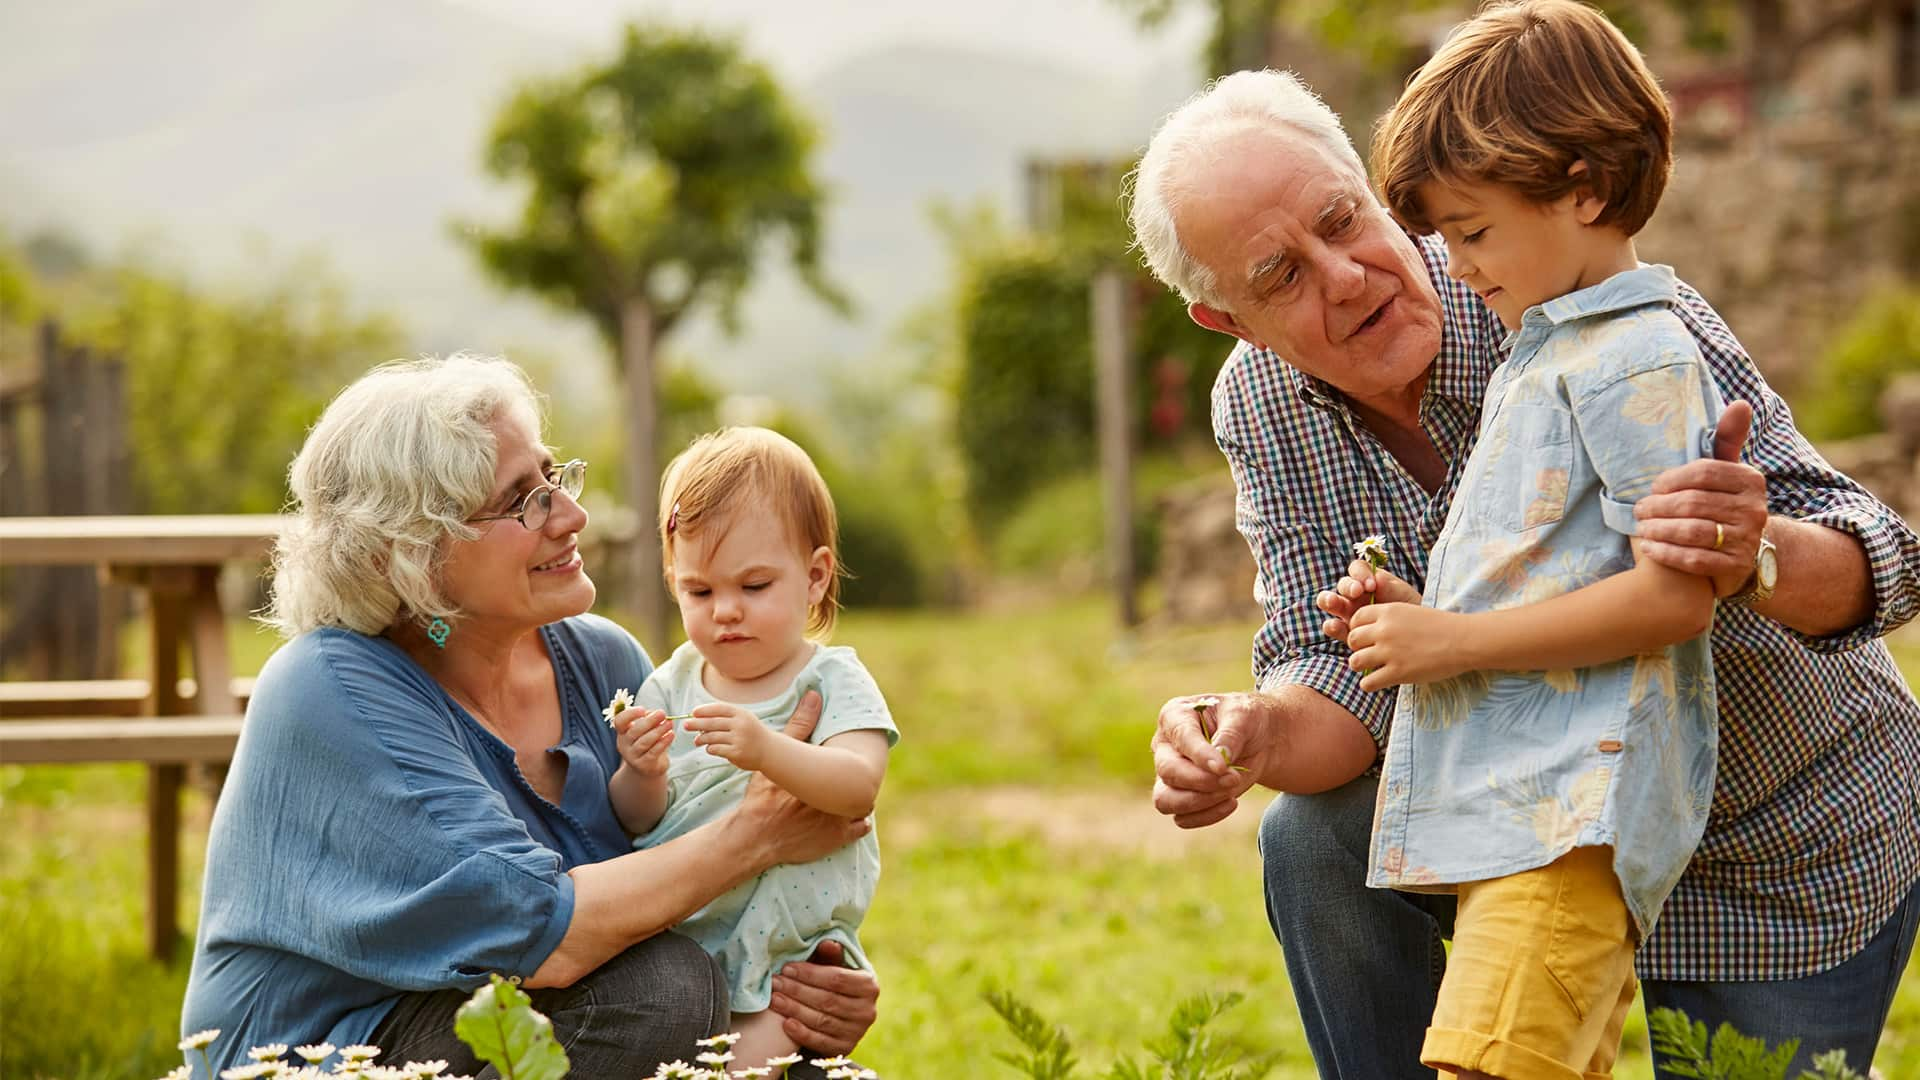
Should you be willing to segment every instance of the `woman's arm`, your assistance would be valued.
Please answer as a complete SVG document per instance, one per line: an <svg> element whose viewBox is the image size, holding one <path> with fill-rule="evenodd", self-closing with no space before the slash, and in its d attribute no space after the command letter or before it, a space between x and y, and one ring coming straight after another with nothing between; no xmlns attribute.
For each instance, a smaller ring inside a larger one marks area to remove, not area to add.
<svg viewBox="0 0 1920 1080"><path fill-rule="evenodd" d="M726 816L661 845L568 871L574 887L573 917L559 943L527 981L528 987L568 986L635 943L676 924L725 891L777 864L814 861L864 835L871 826L864 820L832 815L808 806L763 775L754 776L740 804ZM809 694L786 727L787 734L803 741L819 719L819 696Z"/></svg>

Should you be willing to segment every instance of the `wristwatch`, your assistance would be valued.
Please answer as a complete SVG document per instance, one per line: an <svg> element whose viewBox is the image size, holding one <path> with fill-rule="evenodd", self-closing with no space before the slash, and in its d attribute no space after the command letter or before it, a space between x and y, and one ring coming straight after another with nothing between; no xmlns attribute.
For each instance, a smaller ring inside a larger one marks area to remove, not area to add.
<svg viewBox="0 0 1920 1080"><path fill-rule="evenodd" d="M1741 590L1725 598L1723 603L1740 606L1747 606L1768 600L1773 596L1777 585L1778 571L1776 546L1762 533L1754 561L1752 574Z"/></svg>

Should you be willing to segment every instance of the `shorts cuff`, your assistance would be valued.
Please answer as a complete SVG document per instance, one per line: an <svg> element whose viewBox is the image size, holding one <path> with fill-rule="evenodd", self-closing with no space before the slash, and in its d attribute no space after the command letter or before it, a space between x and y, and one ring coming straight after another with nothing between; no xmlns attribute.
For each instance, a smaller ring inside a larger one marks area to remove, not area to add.
<svg viewBox="0 0 1920 1080"><path fill-rule="evenodd" d="M1589 1080L1589 1075L1520 1045L1497 1039L1479 1032L1456 1029L1428 1028L1421 1053L1421 1062L1428 1067L1478 1071L1506 1077L1524 1076L1541 1080Z"/></svg>

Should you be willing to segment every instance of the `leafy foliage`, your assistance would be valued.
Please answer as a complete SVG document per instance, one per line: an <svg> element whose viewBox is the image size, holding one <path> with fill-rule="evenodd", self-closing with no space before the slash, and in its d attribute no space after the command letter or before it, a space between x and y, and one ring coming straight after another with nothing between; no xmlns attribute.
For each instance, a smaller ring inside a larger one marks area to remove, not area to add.
<svg viewBox="0 0 1920 1080"><path fill-rule="evenodd" d="M1769 1050L1763 1040L1742 1034L1725 1022L1709 1038L1706 1023L1693 1021L1683 1012L1662 1007L1653 1011L1649 1019L1655 1053L1666 1056L1663 1068L1673 1076L1705 1080L1784 1080L1799 1045L1799 1039L1790 1039ZM1861 1075L1847 1066L1844 1050L1832 1050L1815 1057L1813 1072L1803 1072L1797 1080L1865 1080Z"/></svg>
<svg viewBox="0 0 1920 1080"><path fill-rule="evenodd" d="M553 1036L551 1020L533 1009L530 998L513 982L495 974L456 1013L455 1034L472 1049L476 1057L494 1066L505 1080L559 1080L568 1074L568 1057Z"/></svg>
<svg viewBox="0 0 1920 1080"><path fill-rule="evenodd" d="M1889 289L1867 299L1837 336L1815 370L1811 385L1797 408L1803 431L1815 439L1845 439L1880 430L1879 398L1895 374L1920 370L1920 285L1903 288Z"/></svg>
<svg viewBox="0 0 1920 1080"><path fill-rule="evenodd" d="M630 26L614 58L565 77L530 82L515 93L495 120L484 162L492 176L522 184L526 196L517 222L500 228L465 222L454 231L504 285L528 289L563 309L587 314L609 343L621 340L621 307L627 297L642 296L652 309L654 336L666 336L692 308L711 301L730 326L763 246L784 236L794 268L815 293L837 308L847 303L820 268L822 190L808 169L817 133L783 93L766 67L745 58L734 41L689 30Z"/></svg>
<svg viewBox="0 0 1920 1080"><path fill-rule="evenodd" d="M1124 1055L1106 1073L1108 1080L1254 1080L1270 1071L1281 1055L1271 1053L1244 1062L1241 1048L1217 1043L1206 1026L1243 999L1236 991L1225 995L1199 994L1175 1004L1166 1033L1145 1043L1151 1059L1143 1065ZM996 1052L996 1056L1033 1080L1068 1080L1075 1075L1069 1035L1009 992L990 989L984 995L990 1006L1010 1028L1026 1053Z"/></svg>

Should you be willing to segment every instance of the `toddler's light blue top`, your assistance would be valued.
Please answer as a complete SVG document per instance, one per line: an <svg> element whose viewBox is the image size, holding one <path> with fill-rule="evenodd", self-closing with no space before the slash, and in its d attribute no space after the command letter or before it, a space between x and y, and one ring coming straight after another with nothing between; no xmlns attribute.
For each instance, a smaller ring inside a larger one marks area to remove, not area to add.
<svg viewBox="0 0 1920 1080"><path fill-rule="evenodd" d="M870 830L864 837L816 862L779 865L721 895L676 927L719 959L731 983L733 1012L757 1012L769 1007L771 975L787 962L807 959L823 940L839 941L851 965L871 969L855 933L871 902L881 868L876 831ZM850 647L820 646L786 691L771 700L743 705L776 731L782 731L800 699L810 688L821 691L824 711L809 740L816 745L847 731L869 729L885 732L890 747L900 738L881 692ZM643 848L663 843L726 813L741 800L752 774L694 744L694 736L682 728L676 732L669 768L670 802L660 822L634 845ZM686 642L648 680L636 696L636 707L683 715L716 700L703 686L704 657Z"/></svg>
<svg viewBox="0 0 1920 1080"><path fill-rule="evenodd" d="M1643 937L1687 864L1705 828L1716 762L1716 702L1707 635L1664 650L1592 668L1549 672L1473 672L1445 682L1400 688L1379 789L1369 884L1449 892L1452 884L1501 877L1547 864L1577 846L1610 845L1627 904ZM1644 266L1527 310L1487 388L1479 435L1429 563L1424 603L1448 611L1479 612L1539 602L1632 567L1633 506L1665 470L1711 454L1712 429L1723 405L1695 341L1672 311L1677 283L1667 267Z"/></svg>
<svg viewBox="0 0 1920 1080"><path fill-rule="evenodd" d="M182 1017L183 1030L222 1029L212 1049L216 1069L239 1063L254 1044L364 1043L402 992L476 987L491 973L531 976L559 942L571 920L574 898L568 868L620 856L631 849L608 801L607 785L620 757L600 710L616 689L643 681L652 665L633 638L609 621L586 614L540 630L554 665L563 718L561 739L548 751L567 757L566 783L557 807L536 794L516 767L513 750L475 720L388 639L330 628L309 632L284 645L263 667L212 823L198 936Z"/></svg>

